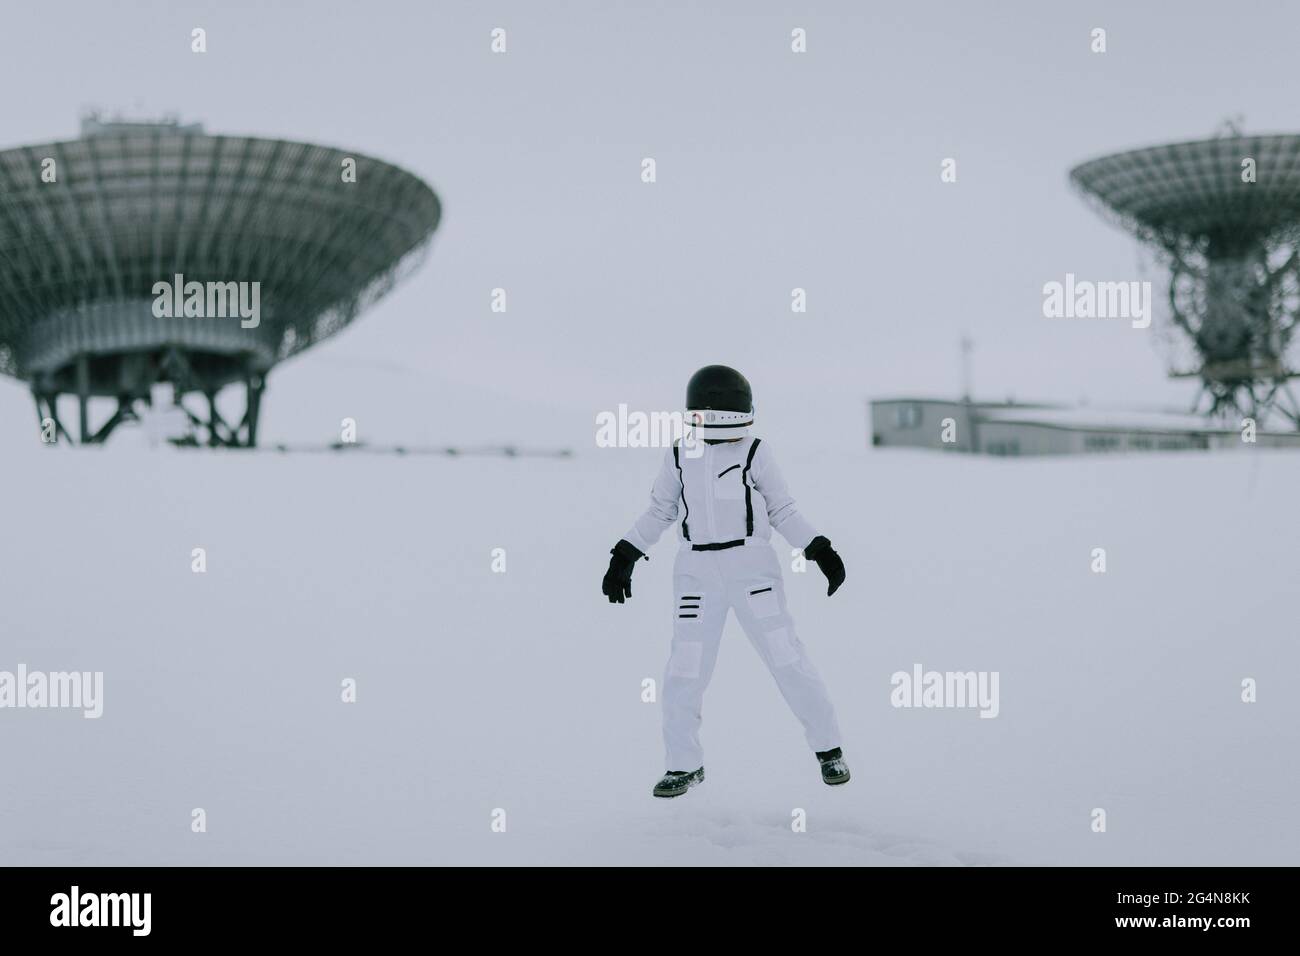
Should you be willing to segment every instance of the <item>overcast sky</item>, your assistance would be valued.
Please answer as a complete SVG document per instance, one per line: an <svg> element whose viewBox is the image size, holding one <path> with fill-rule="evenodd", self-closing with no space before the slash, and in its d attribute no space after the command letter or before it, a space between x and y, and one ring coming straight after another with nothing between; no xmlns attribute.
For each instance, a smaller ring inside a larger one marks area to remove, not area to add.
<svg viewBox="0 0 1300 956"><path fill-rule="evenodd" d="M352 148L404 166L429 181L444 202L444 220L423 270L341 335L271 374L264 434L314 442L335 438L340 417L355 416L369 438L440 441L498 438L590 446L595 413L624 403L646 409L677 407L690 372L713 361L736 365L753 381L760 415L770 427L793 427L814 417L845 442L865 440L864 399L897 394L954 395L960 390L959 336L971 334L978 396L1182 406L1193 393L1166 380L1164 356L1151 337L1122 321L1046 320L1041 286L1070 272L1100 281L1145 278L1136 241L1100 218L1067 184L1071 166L1122 148L1210 136L1227 116L1243 116L1248 133L1298 130L1294 55L1300 8L1279 3L729 3L344 2L80 3L7 5L0 40L0 147L75 137L79 115L90 107L142 116L176 112L212 132L280 137ZM35 427L25 386L0 382L0 429ZM507 289L509 312L492 314L488 297L493 286ZM508 54L489 52L492 28L507 29ZM808 313L790 313L791 288L807 289ZM1092 28L1107 29L1107 53L1089 52ZM208 53L190 53L192 28L207 30ZM790 52L790 31L806 28L808 53ZM958 182L939 181L943 158L957 158ZM640 182L641 158L656 159L658 182Z"/></svg>

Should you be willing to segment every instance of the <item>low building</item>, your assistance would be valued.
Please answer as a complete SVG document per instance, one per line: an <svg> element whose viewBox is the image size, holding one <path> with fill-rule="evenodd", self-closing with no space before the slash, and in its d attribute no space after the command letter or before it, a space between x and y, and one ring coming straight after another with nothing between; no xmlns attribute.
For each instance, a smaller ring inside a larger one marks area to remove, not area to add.
<svg viewBox="0 0 1300 956"><path fill-rule="evenodd" d="M1221 427L1200 416L1161 412L1138 412L1010 402L997 403L960 400L898 398L874 400L870 403L871 442L875 447L917 447L948 451L1010 456L1055 455L1124 452L1201 450L1244 446L1243 430ZM1255 431L1255 446L1300 448L1300 432Z"/></svg>

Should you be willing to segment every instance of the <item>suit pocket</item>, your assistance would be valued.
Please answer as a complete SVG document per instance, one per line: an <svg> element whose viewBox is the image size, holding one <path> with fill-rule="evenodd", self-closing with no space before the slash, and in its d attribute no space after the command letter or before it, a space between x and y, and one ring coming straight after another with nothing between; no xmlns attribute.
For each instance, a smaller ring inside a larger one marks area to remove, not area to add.
<svg viewBox="0 0 1300 956"><path fill-rule="evenodd" d="M740 465L735 465L715 477L713 481L714 497L720 500L734 500L743 499L745 492L745 488L742 478L742 470Z"/></svg>
<svg viewBox="0 0 1300 956"><path fill-rule="evenodd" d="M749 607L757 619L762 619L777 616L780 612L779 600L773 586L763 586L765 587L750 590L748 594Z"/></svg>

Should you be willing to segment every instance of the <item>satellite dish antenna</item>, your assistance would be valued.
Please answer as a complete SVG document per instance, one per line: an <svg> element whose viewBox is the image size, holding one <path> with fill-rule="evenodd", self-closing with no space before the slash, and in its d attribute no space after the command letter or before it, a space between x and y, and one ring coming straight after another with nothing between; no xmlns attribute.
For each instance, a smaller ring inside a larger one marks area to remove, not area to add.
<svg viewBox="0 0 1300 956"><path fill-rule="evenodd" d="M1300 135L1246 136L1230 118L1222 135L1206 140L1150 147L1099 158L1076 167L1070 174L1073 184L1107 216L1157 251L1169 273L1168 303L1174 331L1190 355L1190 367L1171 366L1172 377L1199 379L1201 386L1193 409L1224 420L1240 414L1260 421L1278 414L1300 431L1300 409L1289 383L1296 373L1288 355L1300 316Z"/></svg>
<svg viewBox="0 0 1300 956"><path fill-rule="evenodd" d="M29 169L32 156L58 156L58 189L34 176L10 176L0 200L0 371L30 385L41 422L49 421L65 442L102 443L121 423L136 420L159 384L174 386L177 408L194 419L209 446L255 447L262 396L269 372L283 360L343 330L394 286L423 258L442 214L439 199L427 183L399 167L365 156L362 181L349 185L340 182L341 163L360 155L326 146L261 138L207 135L198 124L180 125L174 120L111 122L94 113L77 140L0 151L0 169ZM226 387L244 391L244 407L223 419L215 398ZM80 428L75 440L59 418L60 396L75 398ZM91 400L114 402L117 410L92 428ZM188 411L186 401L206 405L206 413Z"/></svg>

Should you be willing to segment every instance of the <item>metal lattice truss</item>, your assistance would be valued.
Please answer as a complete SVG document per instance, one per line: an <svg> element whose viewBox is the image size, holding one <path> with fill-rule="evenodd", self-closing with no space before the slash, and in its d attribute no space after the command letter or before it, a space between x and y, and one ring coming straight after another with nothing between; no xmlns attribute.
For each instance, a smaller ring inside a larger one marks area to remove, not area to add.
<svg viewBox="0 0 1300 956"><path fill-rule="evenodd" d="M1287 361L1300 313L1300 135L1234 136L1141 149L1087 162L1071 172L1071 180L1102 213L1157 250L1170 275L1168 303L1172 324L1191 346L1195 367L1171 369L1175 376L1200 378L1203 388L1196 407L1217 416L1239 413L1260 419L1276 412L1300 427L1300 410L1288 382L1296 374Z"/></svg>
<svg viewBox="0 0 1300 956"><path fill-rule="evenodd" d="M131 405L159 381L210 395L228 383L258 384L274 364L340 331L420 264L440 217L440 202L425 182L402 169L354 152L280 140L206 135L199 128L160 124L119 124L99 127L81 139L0 151L0 371L30 381L39 406L66 392L99 396L117 397L123 417L131 418ZM157 318L152 311L155 282L171 282L178 273L188 282L260 283L260 325L247 329L235 318ZM355 160L356 182L343 181L344 159ZM83 441L96 435L83 422Z"/></svg>

